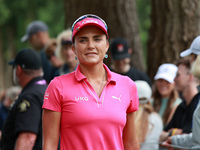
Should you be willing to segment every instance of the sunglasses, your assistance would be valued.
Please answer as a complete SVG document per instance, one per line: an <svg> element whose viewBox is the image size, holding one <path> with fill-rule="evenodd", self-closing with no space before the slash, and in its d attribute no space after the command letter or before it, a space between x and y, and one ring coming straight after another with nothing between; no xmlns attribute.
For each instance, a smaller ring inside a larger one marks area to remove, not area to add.
<svg viewBox="0 0 200 150"><path fill-rule="evenodd" d="M107 25L104 20L97 16L92 14L86 14L88 15L84 15L80 17L76 20L74 22L72 26L71 31L73 32L74 27L76 24L77 23L82 20L86 18L91 18L100 19L98 20L102 21L106 28L106 31L108 29Z"/></svg>
<svg viewBox="0 0 200 150"><path fill-rule="evenodd" d="M72 44L72 41L70 40L62 40L61 42L61 46L62 45Z"/></svg>

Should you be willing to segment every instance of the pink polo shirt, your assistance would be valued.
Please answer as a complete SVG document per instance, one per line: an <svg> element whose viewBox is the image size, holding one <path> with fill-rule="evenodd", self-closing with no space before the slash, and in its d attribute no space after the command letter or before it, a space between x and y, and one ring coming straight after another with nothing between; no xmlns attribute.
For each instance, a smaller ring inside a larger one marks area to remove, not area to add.
<svg viewBox="0 0 200 150"><path fill-rule="evenodd" d="M60 144L61 150L123 150L123 144L122 137L123 129L126 123L126 113L130 113L138 110L138 105L139 103L137 91L135 83L129 78L112 72L104 65L105 70L106 68L108 81L99 98L88 81L86 77L82 74L80 70L80 66L77 67L76 71L69 74L60 76L53 79L49 85L47 89L44 97L44 101L43 108L62 113L61 118L61 126L60 130L61 142Z"/></svg>

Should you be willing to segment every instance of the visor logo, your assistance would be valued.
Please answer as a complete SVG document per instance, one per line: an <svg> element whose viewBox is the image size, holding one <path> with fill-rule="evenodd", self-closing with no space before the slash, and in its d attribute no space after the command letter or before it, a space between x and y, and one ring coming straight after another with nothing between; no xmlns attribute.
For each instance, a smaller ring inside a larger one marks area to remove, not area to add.
<svg viewBox="0 0 200 150"><path fill-rule="evenodd" d="M89 23L94 23L98 24L98 21L94 20L86 20L82 21L82 24Z"/></svg>

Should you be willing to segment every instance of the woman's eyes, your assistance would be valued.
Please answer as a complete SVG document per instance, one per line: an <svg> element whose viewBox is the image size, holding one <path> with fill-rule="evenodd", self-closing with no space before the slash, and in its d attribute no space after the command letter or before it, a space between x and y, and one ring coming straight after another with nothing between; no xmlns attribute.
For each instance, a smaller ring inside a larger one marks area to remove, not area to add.
<svg viewBox="0 0 200 150"><path fill-rule="evenodd" d="M84 38L83 39L79 39L79 42L82 43L87 42L89 40ZM97 42L102 40L102 38L100 37L95 37L93 40Z"/></svg>
<svg viewBox="0 0 200 150"><path fill-rule="evenodd" d="M86 41L85 39L78 40L80 41L78 42L82 43Z"/></svg>
<svg viewBox="0 0 200 150"><path fill-rule="evenodd" d="M101 38L95 38L95 41L101 41Z"/></svg>
<svg viewBox="0 0 200 150"><path fill-rule="evenodd" d="M78 42L81 43L83 43L88 40L85 38L79 38Z"/></svg>

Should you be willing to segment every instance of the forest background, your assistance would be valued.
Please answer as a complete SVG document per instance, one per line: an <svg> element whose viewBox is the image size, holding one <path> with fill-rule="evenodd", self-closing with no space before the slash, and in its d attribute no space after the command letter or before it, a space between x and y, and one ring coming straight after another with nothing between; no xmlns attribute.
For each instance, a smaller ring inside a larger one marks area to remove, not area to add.
<svg viewBox="0 0 200 150"><path fill-rule="evenodd" d="M108 25L108 30L110 37L110 41L116 37L123 37L127 39L130 46L133 50L133 53L131 57L131 64L135 67L146 72L152 80L159 66L163 63L172 63L179 59L180 52L190 47L190 45L194 38L200 34L200 1L196 0L127 0L48 0L36 0L32 1L28 0L22 0L18 1L10 0L0 0L0 91L12 85L12 67L8 66L9 60L14 58L17 52L24 47L30 47L29 42L23 43L20 42L21 37L25 34L26 27L31 21L38 20L44 21L49 27L49 33L51 38L56 38L59 33L68 28L70 28L74 20L81 15L90 13L98 15L106 21ZM110 57L104 61L108 66L110 63Z"/></svg>

